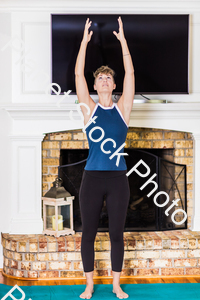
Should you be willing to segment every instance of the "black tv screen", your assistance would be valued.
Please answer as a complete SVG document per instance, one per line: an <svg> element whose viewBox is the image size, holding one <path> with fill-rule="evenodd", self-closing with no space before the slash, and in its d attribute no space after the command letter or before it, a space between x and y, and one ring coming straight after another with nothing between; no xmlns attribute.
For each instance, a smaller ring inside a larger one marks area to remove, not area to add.
<svg viewBox="0 0 200 300"><path fill-rule="evenodd" d="M122 14L121 16L123 23L125 37L127 41L132 58L135 72L135 94L188 94L188 57L189 47L188 43L189 39L189 15L162 15L158 14L154 15L142 15ZM52 82L59 84L62 93L72 90L71 94L76 94L75 85L75 76L74 72L76 60L83 35L84 28L86 20L89 17L92 22L90 29L94 32L91 40L88 44L85 63L85 75L90 94L96 94L93 88L94 81L93 72L102 65L107 65L115 71L116 88L113 94L121 94L123 87L124 70L122 52L120 42L113 33L114 30L118 32L118 20L119 15L109 14L51 14L52 36Z"/></svg>

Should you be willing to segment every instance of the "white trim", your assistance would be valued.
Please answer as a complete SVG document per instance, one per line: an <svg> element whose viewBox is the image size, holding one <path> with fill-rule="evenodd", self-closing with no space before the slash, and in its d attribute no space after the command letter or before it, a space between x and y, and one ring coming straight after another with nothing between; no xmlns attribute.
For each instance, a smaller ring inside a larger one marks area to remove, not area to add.
<svg viewBox="0 0 200 300"><path fill-rule="evenodd" d="M120 115L122 119L127 127L128 129L128 126L124 119L124 118L117 104L115 102L114 104Z"/></svg>
<svg viewBox="0 0 200 300"><path fill-rule="evenodd" d="M107 110L108 109L113 109L114 105L114 102L111 107L105 107L98 102L97 104L103 109Z"/></svg>
<svg viewBox="0 0 200 300"><path fill-rule="evenodd" d="M199 5L199 1L189 1L185 0L179 1L175 0L161 1L158 0L154 1L145 0L139 1L138 0L134 1L127 0L123 2L123 7L122 5L122 1L118 0L103 0L99 1L85 0L83 6L83 1L77 0L70 1L56 0L56 5L54 0L33 1L19 0L1 0L0 5L0 10L8 12L18 12L18 11L22 12L33 11L48 12L69 13L69 12L73 13L77 12L78 13L86 12L87 13L91 12L92 13L112 13L117 12L121 14L124 13L137 12L141 13L158 12L170 13L172 12L179 13L185 11L188 13L188 11L193 11L197 12L200 10Z"/></svg>
<svg viewBox="0 0 200 300"><path fill-rule="evenodd" d="M24 217L20 218L12 218L10 226L11 226L11 229L10 234L42 234L43 230L43 222L42 218L38 218L28 219Z"/></svg>
<svg viewBox="0 0 200 300"><path fill-rule="evenodd" d="M14 121L37 120L42 120L43 122L47 120L64 120L66 123L66 120L71 120L69 117L69 113L72 109L74 112L74 116L79 116L77 109L77 104L65 103L66 104L61 104L59 108L55 103L39 103L41 104L35 103L31 104L23 103L0 103L0 110L2 109L6 110ZM139 119L144 117L145 119L149 118L158 119L170 119L174 120L174 118L183 119L190 119L199 121L200 117L200 102L194 102L190 102L174 103L133 103L131 115L134 120L135 118ZM185 128L184 131L193 131L193 125L191 129ZM177 129L176 125L174 130ZM98 102L95 104L99 104Z"/></svg>

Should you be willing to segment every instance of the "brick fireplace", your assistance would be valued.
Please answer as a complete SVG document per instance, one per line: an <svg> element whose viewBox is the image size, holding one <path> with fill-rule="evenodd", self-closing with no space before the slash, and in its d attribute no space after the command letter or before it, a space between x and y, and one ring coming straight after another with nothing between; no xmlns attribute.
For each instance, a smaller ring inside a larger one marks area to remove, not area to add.
<svg viewBox="0 0 200 300"><path fill-rule="evenodd" d="M193 139L191 133L165 130L160 129L140 128L129 127L127 135L126 144L125 148L134 149L172 149L172 156L168 153L163 155L165 159L178 163L187 165L187 179L188 219L188 226L191 227L191 222L193 206L192 196L193 186ZM60 154L62 149L88 149L88 144L86 134L81 131L83 130L73 130L69 131L56 133L50 133L46 135L42 144L43 166L42 176L43 190L43 195L49 190L52 185L52 183L58 175L58 167L61 161Z"/></svg>

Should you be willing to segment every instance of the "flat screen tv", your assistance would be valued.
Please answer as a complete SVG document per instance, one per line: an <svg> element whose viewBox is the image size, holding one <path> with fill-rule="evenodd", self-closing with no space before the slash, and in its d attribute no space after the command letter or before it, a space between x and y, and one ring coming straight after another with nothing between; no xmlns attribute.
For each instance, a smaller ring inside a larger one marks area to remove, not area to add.
<svg viewBox="0 0 200 300"><path fill-rule="evenodd" d="M188 94L188 85L189 19L189 15L159 14L121 14L125 35L132 58L135 72L135 94ZM91 40L88 44L85 63L85 75L90 94L96 94L93 88L94 79L93 72L102 65L107 65L115 71L116 75L115 79L117 88L113 92L118 95L122 94L124 73L122 52L120 42L113 33L114 30L118 32L118 20L119 15L113 14L51 14L52 36L52 82L59 84L62 93L72 90L71 94L76 94L75 85L75 77L74 72L76 60L83 35L84 28L86 20L89 17L92 22L90 29L94 32Z"/></svg>

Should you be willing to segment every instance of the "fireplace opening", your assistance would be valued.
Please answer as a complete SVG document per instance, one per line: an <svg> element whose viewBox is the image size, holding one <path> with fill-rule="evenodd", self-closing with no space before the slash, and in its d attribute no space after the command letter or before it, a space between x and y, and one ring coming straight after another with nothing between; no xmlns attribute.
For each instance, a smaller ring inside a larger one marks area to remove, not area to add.
<svg viewBox="0 0 200 300"><path fill-rule="evenodd" d="M187 229L187 218L183 223L184 215L183 211L187 214L186 165L174 163L174 149L148 149L138 150L140 149L125 148L128 154L125 158L127 166L127 172L141 160L150 168L150 174L146 177L139 176L136 172L132 172L128 177L130 189L130 197L125 226L124 231L154 231ZM60 149L60 160L59 175L63 180L63 185L70 194L75 197L73 205L74 230L78 232L82 231L81 216L79 206L79 190L83 172L88 154L88 149ZM106 207L106 197L105 195L104 202L99 221L98 232L109 232L109 220ZM148 183L142 190L141 188L153 174L157 175L151 180L156 182L158 187L152 194L152 192L155 187L155 183ZM145 175L147 169L142 164L138 167L138 171ZM160 193L156 199L157 206L154 202L154 197L159 192L165 192L167 194ZM177 206L172 206L172 201L178 199ZM169 202L166 201L166 194L169 196ZM174 218L171 217L173 213ZM178 210L176 214L175 210ZM171 205L172 207L168 209Z"/></svg>

